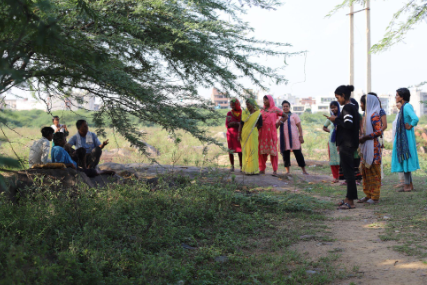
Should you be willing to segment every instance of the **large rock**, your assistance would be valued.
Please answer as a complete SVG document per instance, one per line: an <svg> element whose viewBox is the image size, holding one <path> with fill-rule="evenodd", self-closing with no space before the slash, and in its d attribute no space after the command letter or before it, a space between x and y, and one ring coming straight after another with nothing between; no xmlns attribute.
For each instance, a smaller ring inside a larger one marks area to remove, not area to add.
<svg viewBox="0 0 427 285"><path fill-rule="evenodd" d="M159 156L161 154L160 151L158 151L155 147L148 144L148 143L143 142L141 143L145 144L145 151L149 154L151 155L149 156L155 157ZM136 148L138 147L134 145L130 145L132 146L131 147Z"/></svg>
<svg viewBox="0 0 427 285"><path fill-rule="evenodd" d="M218 132L218 133L214 135L214 138L222 139L226 139L227 138L227 134L224 132Z"/></svg>
<svg viewBox="0 0 427 285"><path fill-rule="evenodd" d="M120 177L116 175L112 177L107 175L102 175L90 178L84 173L70 168L64 169L32 169L19 171L8 177L9 185L10 185L8 194L12 201L16 201L17 193L20 196L24 196L38 188L39 188L56 192L61 191L70 191L70 195L77 195L78 192L89 188L101 188L110 183L116 183L121 181Z"/></svg>

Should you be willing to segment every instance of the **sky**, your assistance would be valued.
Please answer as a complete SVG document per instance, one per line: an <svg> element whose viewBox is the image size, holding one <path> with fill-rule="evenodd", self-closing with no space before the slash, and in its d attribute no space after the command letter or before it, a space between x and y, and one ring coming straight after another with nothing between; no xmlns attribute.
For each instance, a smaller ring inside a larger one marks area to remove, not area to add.
<svg viewBox="0 0 427 285"><path fill-rule="evenodd" d="M325 17L334 7L342 2L341 0L288 0L275 11L267 11L257 8L252 8L244 18L255 30L255 36L259 39L289 43L293 45L288 52L307 51L307 58L301 55L287 59L288 65L285 70L284 75L289 81L287 85L276 85L270 86L269 93L275 95L290 93L299 97L315 97L332 95L338 85L349 84L349 15L349 8L341 10L329 18ZM406 35L405 41L395 45L390 49L378 54L372 54L372 91L380 94L384 93L393 94L397 88L415 85L427 80L427 22L422 22ZM379 42L383 37L393 14L403 5L404 0L372 0L371 5L371 41L372 45ZM366 90L366 18L365 11L355 14L355 28L354 32L355 48L355 88ZM283 58L264 59L264 64L273 67L279 67L283 65ZM210 89L203 89L199 91L206 96L210 96ZM251 89L251 81L243 81ZM355 6L356 11L364 8L361 6ZM420 89L427 90L426 85Z"/></svg>
<svg viewBox="0 0 427 285"><path fill-rule="evenodd" d="M343 0L288 0L275 11L269 11L256 8L251 8L243 18L255 29L254 34L257 39L293 44L288 52L307 51L307 56L299 55L287 59L287 66L283 74L289 81L287 85L271 85L267 93L275 95L290 93L298 97L315 97L332 95L337 86L349 83L349 22L348 9L341 10L328 19L326 15ZM406 35L405 41L395 45L390 49L381 53L372 55L372 92L393 94L397 88L411 86L427 80L427 22L422 22ZM382 38L393 15L403 4L404 0L372 0L371 5L371 44L378 43ZM355 14L355 89L366 90L366 22L365 11ZM284 58L261 58L262 63L271 67L284 67ZM210 97L211 89L200 88L199 93L206 98ZM243 80L244 85L249 89L254 87L249 80ZM356 5L355 11L364 8ZM427 91L427 85L421 88Z"/></svg>

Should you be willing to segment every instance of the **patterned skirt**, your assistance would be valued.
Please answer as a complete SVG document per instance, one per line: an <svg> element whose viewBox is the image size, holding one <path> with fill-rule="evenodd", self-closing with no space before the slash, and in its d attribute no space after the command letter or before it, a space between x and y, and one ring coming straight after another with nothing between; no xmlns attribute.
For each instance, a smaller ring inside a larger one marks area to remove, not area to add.
<svg viewBox="0 0 427 285"><path fill-rule="evenodd" d="M381 181L381 164L373 164L370 168L366 168L365 165L361 165L361 169L363 180L363 190L367 198L376 201L380 200Z"/></svg>

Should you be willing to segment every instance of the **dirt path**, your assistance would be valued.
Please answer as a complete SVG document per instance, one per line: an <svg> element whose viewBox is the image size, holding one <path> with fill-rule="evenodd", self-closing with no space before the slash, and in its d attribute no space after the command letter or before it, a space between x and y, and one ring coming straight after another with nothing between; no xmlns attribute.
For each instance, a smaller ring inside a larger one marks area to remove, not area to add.
<svg viewBox="0 0 427 285"><path fill-rule="evenodd" d="M355 271L350 274L348 279L338 281L332 284L367 284L371 285L388 284L408 284L415 285L427 284L427 265L421 262L416 257L406 256L393 250L391 247L397 243L389 241L382 242L379 237L384 231L384 227L385 223L384 216L375 214L373 208L368 206L359 206L358 208L350 211L339 210L331 211L328 215L331 221L326 223L332 236L336 241L330 242L309 241L299 243L293 248L307 257L317 261L321 257L329 255L328 253L335 252L341 255L337 262L337 268L345 268L350 271Z"/></svg>
<svg viewBox="0 0 427 285"><path fill-rule="evenodd" d="M308 259L317 260L331 253L336 253L341 255L336 263L336 267L345 269L350 272L347 279L336 281L333 285L344 284L366 284L370 285L389 284L408 284L415 285L427 284L427 264L422 263L417 257L406 256L393 250L392 247L398 243L391 241L382 242L379 237L384 231L386 220L384 216L374 212L374 206L365 206L358 204L355 210L337 210L326 213L329 219L326 223L331 236L335 242L322 242L318 240L303 241L292 247ZM273 176L271 171L267 171L267 175L245 176L238 172L230 173L225 169L219 169L219 171L229 174L229 179L234 176L235 180L246 185L256 185L260 187L270 187L278 191L300 191L295 184L303 182L314 184L327 182L332 180L330 176L316 174L307 176L300 174L300 170L294 169L292 175L279 174L278 178ZM196 167L164 166L141 164L126 164L107 163L100 165L101 169L112 169L118 171L130 171L140 176L154 176L172 172L192 176L208 171ZM318 198L331 201L328 197L315 196Z"/></svg>
<svg viewBox="0 0 427 285"><path fill-rule="evenodd" d="M234 179L238 182L245 185L255 185L261 187L271 187L276 188L280 191L293 190L295 181L296 182L318 183L324 181L332 181L331 176L317 175L306 175L298 174L302 171L295 169L294 173L290 175L284 175L279 171L278 177L274 177L271 170L267 170L265 175L249 175L251 176L244 175L239 171L231 172L223 167L217 170L228 175L228 179ZM191 176L192 177L211 170L207 168L201 170L200 168L191 166L152 165L140 163L122 164L109 162L98 166L103 170L113 170L119 173L123 171L128 171L137 175L137 177L153 177L159 174L172 173Z"/></svg>

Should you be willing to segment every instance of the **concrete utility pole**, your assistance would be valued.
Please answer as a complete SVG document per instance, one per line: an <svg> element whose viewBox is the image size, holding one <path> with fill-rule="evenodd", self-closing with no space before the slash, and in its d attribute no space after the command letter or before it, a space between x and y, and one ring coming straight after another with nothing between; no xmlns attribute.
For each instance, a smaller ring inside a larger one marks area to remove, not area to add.
<svg viewBox="0 0 427 285"><path fill-rule="evenodd" d="M349 84L352 85L354 85L354 6L355 5L351 4L350 9L350 15L349 13L350 19L350 80Z"/></svg>
<svg viewBox="0 0 427 285"><path fill-rule="evenodd" d="M371 46L370 27L370 0L366 0L366 26L367 46L367 80L366 85L367 83L367 88L366 93L373 91L371 89L371 52L370 54Z"/></svg>

